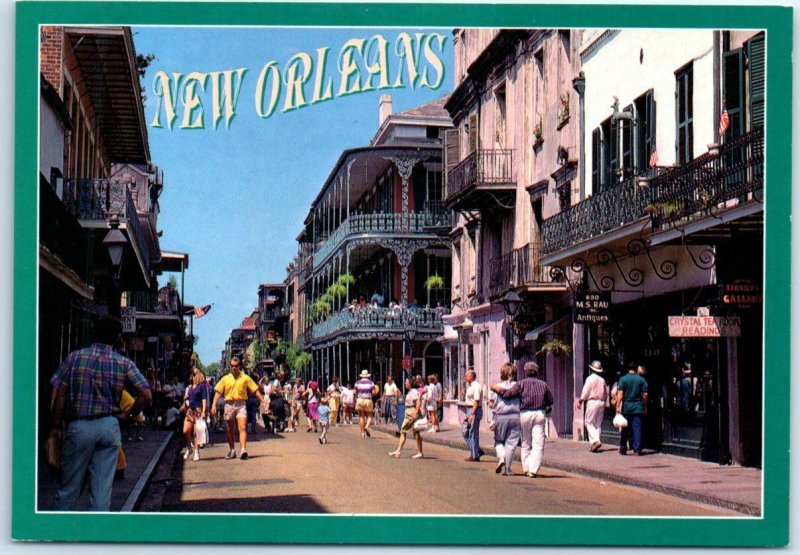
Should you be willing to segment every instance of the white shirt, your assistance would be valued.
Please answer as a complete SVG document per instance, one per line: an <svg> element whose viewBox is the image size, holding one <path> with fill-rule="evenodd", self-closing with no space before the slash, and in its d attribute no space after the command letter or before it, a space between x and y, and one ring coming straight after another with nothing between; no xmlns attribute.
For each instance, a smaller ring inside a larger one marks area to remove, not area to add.
<svg viewBox="0 0 800 555"><path fill-rule="evenodd" d="M605 401L608 397L608 387L604 379L596 373L592 372L592 374L586 378L580 397L583 400L594 400Z"/></svg>
<svg viewBox="0 0 800 555"><path fill-rule="evenodd" d="M349 405L354 404L355 400L354 391L346 387L343 387L341 392L342 402Z"/></svg>
<svg viewBox="0 0 800 555"><path fill-rule="evenodd" d="M397 385L394 383L386 383L384 386L384 396L387 397L393 397L397 395L398 389Z"/></svg>
<svg viewBox="0 0 800 555"><path fill-rule="evenodd" d="M474 405L475 400L480 403L481 399L481 395L482 389L480 383L476 380L467 386L465 397L465 402L470 405Z"/></svg>

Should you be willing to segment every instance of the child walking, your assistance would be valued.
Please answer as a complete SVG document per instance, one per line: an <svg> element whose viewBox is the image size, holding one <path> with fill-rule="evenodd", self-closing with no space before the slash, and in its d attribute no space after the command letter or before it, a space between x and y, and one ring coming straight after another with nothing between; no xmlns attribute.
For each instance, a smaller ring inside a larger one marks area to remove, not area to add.
<svg viewBox="0 0 800 555"><path fill-rule="evenodd" d="M331 411L330 406L330 397L326 394L321 400L317 410L319 417L319 422L321 430L321 434L319 437L320 444L327 444L327 434L330 423L330 415Z"/></svg>

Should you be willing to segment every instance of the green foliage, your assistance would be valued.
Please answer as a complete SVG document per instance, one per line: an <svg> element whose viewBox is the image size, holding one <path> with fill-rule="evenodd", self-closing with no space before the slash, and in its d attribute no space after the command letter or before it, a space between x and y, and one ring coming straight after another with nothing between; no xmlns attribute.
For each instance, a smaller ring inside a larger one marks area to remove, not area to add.
<svg viewBox="0 0 800 555"><path fill-rule="evenodd" d="M202 362L198 353L194 352L193 352L192 356L192 360L193 366L200 370L200 371L204 371L204 366Z"/></svg>
<svg viewBox="0 0 800 555"><path fill-rule="evenodd" d="M178 282L177 277L173 274L171 274L169 278L168 283L175 289L179 288L178 287Z"/></svg>
<svg viewBox="0 0 800 555"><path fill-rule="evenodd" d="M151 65L152 62L156 60L156 56L152 52L147 54L137 54L136 57L135 63L138 74L140 78L144 78L146 73L147 68Z"/></svg>
<svg viewBox="0 0 800 555"><path fill-rule="evenodd" d="M344 286L350 285L354 285L356 281L353 275L349 273L346 273L339 275L337 279L337 283Z"/></svg>
<svg viewBox="0 0 800 555"><path fill-rule="evenodd" d="M326 295L331 299L338 299L346 295L347 291L347 286L342 284L337 281L337 282L330 285L326 291L325 295Z"/></svg>
<svg viewBox="0 0 800 555"><path fill-rule="evenodd" d="M207 377L216 376L218 375L220 366L218 362L213 362L206 366L204 372Z"/></svg>
<svg viewBox="0 0 800 555"><path fill-rule="evenodd" d="M436 289L443 289L445 285L442 277L435 273L426 279L424 286L427 290Z"/></svg>
<svg viewBox="0 0 800 555"><path fill-rule="evenodd" d="M561 340L557 338L553 338L542 345L542 346L538 353L544 353L555 356L564 355L569 356L571 353L571 347Z"/></svg>

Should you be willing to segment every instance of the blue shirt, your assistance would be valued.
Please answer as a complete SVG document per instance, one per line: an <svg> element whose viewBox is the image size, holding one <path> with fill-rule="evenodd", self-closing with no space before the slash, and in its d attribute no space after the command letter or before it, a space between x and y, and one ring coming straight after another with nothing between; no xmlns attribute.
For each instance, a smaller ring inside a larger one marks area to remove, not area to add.
<svg viewBox="0 0 800 555"><path fill-rule="evenodd" d="M320 423L325 424L329 423L330 408L326 405L322 404L317 408Z"/></svg>

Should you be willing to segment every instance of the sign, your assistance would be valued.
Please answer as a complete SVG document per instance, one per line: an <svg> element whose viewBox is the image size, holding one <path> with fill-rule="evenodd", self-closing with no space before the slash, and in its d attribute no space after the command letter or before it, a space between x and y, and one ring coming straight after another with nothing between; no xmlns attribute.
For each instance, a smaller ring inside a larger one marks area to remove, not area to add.
<svg viewBox="0 0 800 555"><path fill-rule="evenodd" d="M136 329L136 307L122 307L120 310L120 318L122 322L123 326L122 333L135 333Z"/></svg>
<svg viewBox="0 0 800 555"><path fill-rule="evenodd" d="M754 283L750 280L738 280L733 283L724 283L719 285L720 293L720 299L723 306L733 308L749 308L763 303L763 290L761 284Z"/></svg>
<svg viewBox="0 0 800 555"><path fill-rule="evenodd" d="M139 352L144 350L144 340L141 338L132 338L128 343L128 348L132 351Z"/></svg>
<svg viewBox="0 0 800 555"><path fill-rule="evenodd" d="M412 362L411 357L410 355L405 355L402 362L402 366L404 370L411 370L412 366Z"/></svg>
<svg viewBox="0 0 800 555"><path fill-rule="evenodd" d="M592 292L578 291L575 296L575 302L573 316L573 323L590 324L604 323L609 321L609 313L611 305L611 293L607 291Z"/></svg>
<svg viewBox="0 0 800 555"><path fill-rule="evenodd" d="M723 317L705 316L668 316L669 337L741 337L740 318L737 316Z"/></svg>

